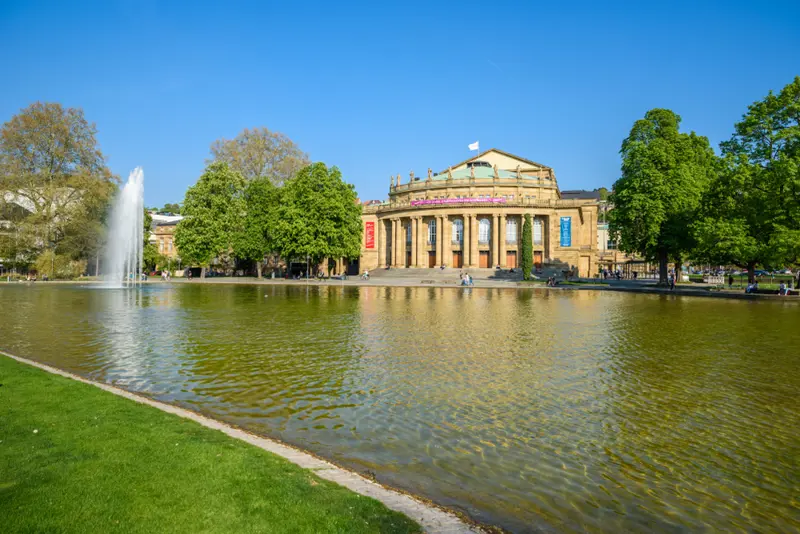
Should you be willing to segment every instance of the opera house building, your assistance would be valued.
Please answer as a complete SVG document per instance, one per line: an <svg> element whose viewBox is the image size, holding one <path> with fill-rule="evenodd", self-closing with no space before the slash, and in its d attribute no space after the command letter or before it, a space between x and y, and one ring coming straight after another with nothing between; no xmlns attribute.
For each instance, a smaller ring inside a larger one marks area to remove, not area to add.
<svg viewBox="0 0 800 534"><path fill-rule="evenodd" d="M588 277L598 271L598 200L594 198L563 198L553 168L495 149L491 149L438 173L428 170L427 176L411 176L404 183L399 176L391 178L388 201L365 203L362 216L364 227L361 256L358 261L360 270L382 268L432 268L441 266L459 268L517 268L520 262L523 218L528 213L532 219L533 255L536 268L574 270L578 276Z"/></svg>

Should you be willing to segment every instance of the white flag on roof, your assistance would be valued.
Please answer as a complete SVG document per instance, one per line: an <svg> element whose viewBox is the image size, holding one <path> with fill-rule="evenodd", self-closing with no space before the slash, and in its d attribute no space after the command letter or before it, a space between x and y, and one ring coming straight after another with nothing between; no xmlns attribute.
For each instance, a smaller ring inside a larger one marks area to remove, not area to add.
<svg viewBox="0 0 800 534"><path fill-rule="evenodd" d="M479 141L475 141L477 142L468 145L469 150L472 151L478 151L479 149Z"/></svg>

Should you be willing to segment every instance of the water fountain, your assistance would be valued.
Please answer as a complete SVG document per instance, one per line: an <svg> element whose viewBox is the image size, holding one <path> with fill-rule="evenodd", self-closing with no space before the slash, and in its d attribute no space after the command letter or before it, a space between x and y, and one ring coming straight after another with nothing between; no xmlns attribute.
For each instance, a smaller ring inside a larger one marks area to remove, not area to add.
<svg viewBox="0 0 800 534"><path fill-rule="evenodd" d="M141 275L143 271L144 209L143 195L144 191L144 180L142 168L137 167L130 174L127 182L117 196L111 214L103 273L103 277L108 287L135 287L141 284Z"/></svg>

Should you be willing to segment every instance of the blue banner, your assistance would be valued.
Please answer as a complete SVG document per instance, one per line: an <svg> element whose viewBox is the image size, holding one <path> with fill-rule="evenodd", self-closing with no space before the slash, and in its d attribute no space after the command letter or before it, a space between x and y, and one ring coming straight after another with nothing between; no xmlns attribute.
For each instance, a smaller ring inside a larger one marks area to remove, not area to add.
<svg viewBox="0 0 800 534"><path fill-rule="evenodd" d="M560 247L571 247L571 217L560 217Z"/></svg>

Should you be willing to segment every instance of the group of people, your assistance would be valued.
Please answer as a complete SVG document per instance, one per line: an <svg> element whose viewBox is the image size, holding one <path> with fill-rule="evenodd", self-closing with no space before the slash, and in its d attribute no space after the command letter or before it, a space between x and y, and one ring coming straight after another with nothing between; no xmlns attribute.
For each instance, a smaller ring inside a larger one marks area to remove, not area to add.
<svg viewBox="0 0 800 534"><path fill-rule="evenodd" d="M161 272L161 279L166 282L171 280L171 275L170 271L165 270Z"/></svg>
<svg viewBox="0 0 800 534"><path fill-rule="evenodd" d="M604 268L602 272L603 278L603 279L607 279L610 277L613 279L619 280L622 278L622 274L619 268L615 271L612 271Z"/></svg>
<svg viewBox="0 0 800 534"><path fill-rule="evenodd" d="M463 271L460 273L461 285L464 286L474 286L474 282L473 279L469 273Z"/></svg>

